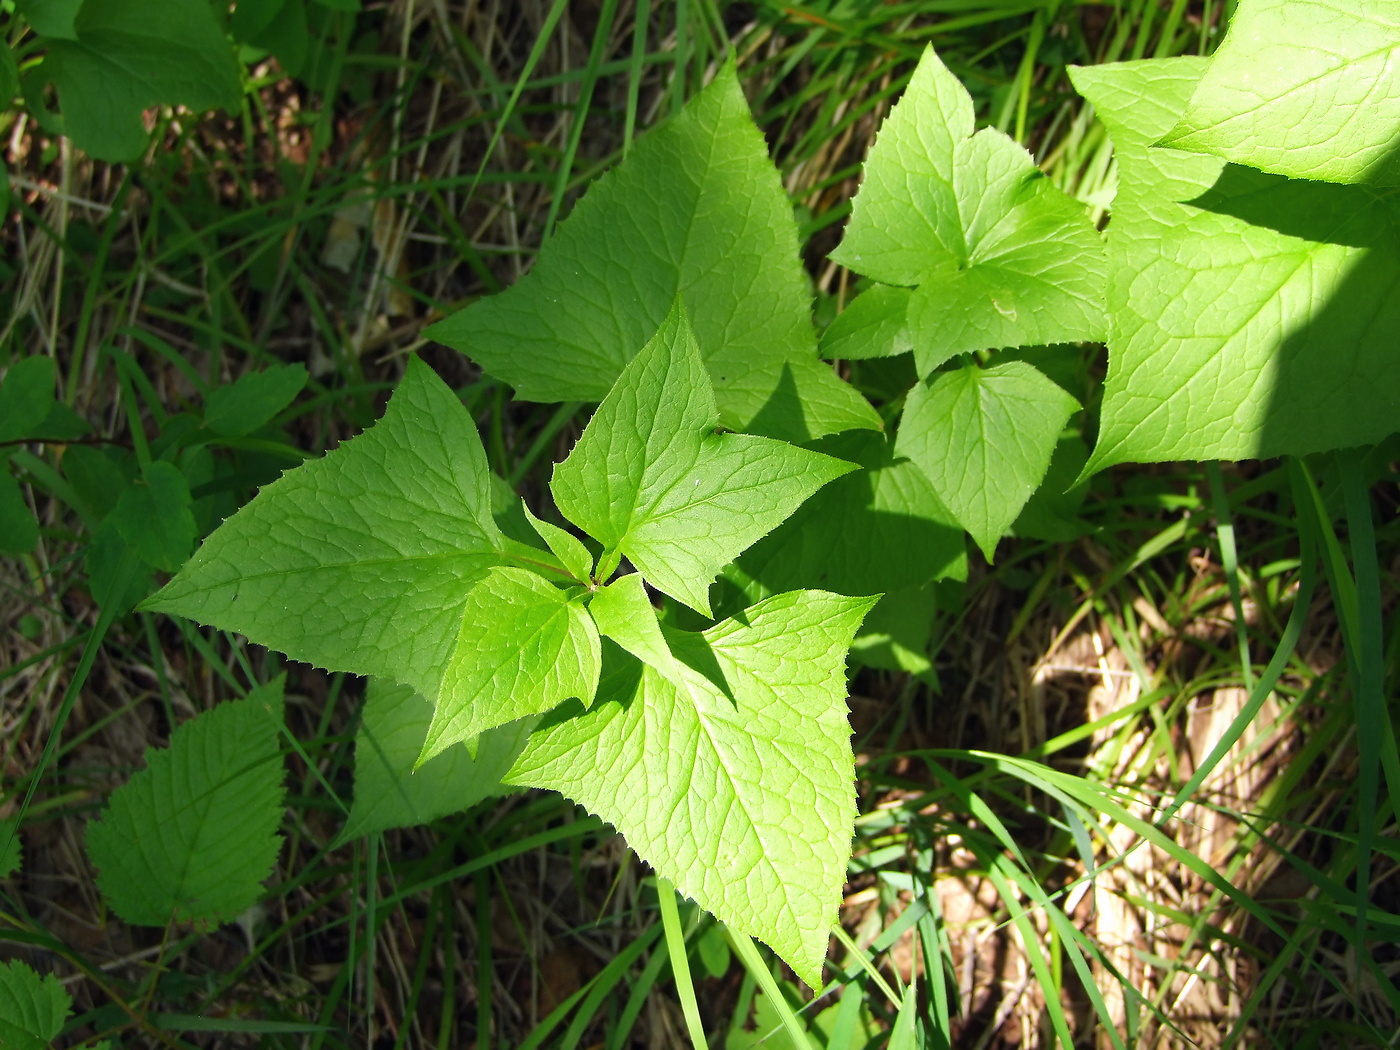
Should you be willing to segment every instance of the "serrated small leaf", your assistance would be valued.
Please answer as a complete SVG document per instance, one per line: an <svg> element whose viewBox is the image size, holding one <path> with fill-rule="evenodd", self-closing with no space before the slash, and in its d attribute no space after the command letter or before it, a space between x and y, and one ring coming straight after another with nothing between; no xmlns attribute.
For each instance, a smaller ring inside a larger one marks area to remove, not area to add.
<svg viewBox="0 0 1400 1050"><path fill-rule="evenodd" d="M947 372L936 373L930 380L917 384L908 397L895 445L897 453L908 456L929 478L941 499L971 534L990 562L997 544L1043 478L1066 420L1079 407L1075 399L1028 363L1011 361L987 369L969 365Z"/></svg>
<svg viewBox="0 0 1400 1050"><path fill-rule="evenodd" d="M241 700L223 703L175 729L168 748L147 750L147 766L114 792L102 818L87 827L88 852L99 869L97 883L113 910L130 924L162 926L177 920L208 926L234 919L257 901L280 848L278 829L283 815L283 767L279 747L284 677L280 677Z"/></svg>
<svg viewBox="0 0 1400 1050"><path fill-rule="evenodd" d="M41 976L19 959L8 962L0 962L0 1048L7 1050L46 1050L62 1029L72 1005L71 999L55 976Z"/></svg>
<svg viewBox="0 0 1400 1050"><path fill-rule="evenodd" d="M1209 154L1291 178L1393 186L1400 180L1400 157L1395 148L1400 128L1400 4L1393 0L1240 0L1225 37L1175 125L1159 140L1159 145Z"/></svg>
<svg viewBox="0 0 1400 1050"><path fill-rule="evenodd" d="M678 303L664 325L626 368L591 420L570 456L556 467L550 485L561 513L602 543L606 552L627 556L650 584L702 613L709 613L708 588L722 566L782 521L819 487L856 468L850 464L768 438L715 432L719 413L684 310Z"/></svg>
<svg viewBox="0 0 1400 1050"><path fill-rule="evenodd" d="M877 284L859 295L835 318L821 337L820 348L822 356L831 359L859 360L896 355L914 350L914 343L908 320L908 312L912 291L906 288Z"/></svg>
<svg viewBox="0 0 1400 1050"><path fill-rule="evenodd" d="M646 592L640 575L634 573L619 578L599 590L590 601L588 609L601 635L608 638L682 688L686 688L687 677L671 651Z"/></svg>
<svg viewBox="0 0 1400 1050"><path fill-rule="evenodd" d="M221 107L232 112L238 108L242 79L233 51L207 0L106 0L84 3L73 21L73 37L51 41L44 68L57 88L66 133L78 147L101 160L132 161L145 149L149 136L142 122L142 111L157 105L185 105L196 112Z"/></svg>
<svg viewBox="0 0 1400 1050"><path fill-rule="evenodd" d="M339 837L341 841L387 829L419 825L462 811L501 790L500 780L522 749L535 720L527 719L482 733L474 759L464 746L451 747L414 771L433 715L433 704L407 687L372 678L367 689L365 705L355 744L354 797L348 820Z"/></svg>
<svg viewBox="0 0 1400 1050"><path fill-rule="evenodd" d="M810 313L811 291L801 263L791 206L747 105L731 62L678 116L639 139L624 162L595 182L544 246L528 275L503 293L485 298L428 329L426 334L468 354L493 375L513 385L519 398L532 401L600 400L669 314L677 297L683 299L716 392L720 420L727 428L798 440L853 428L879 428L878 415L818 357Z"/></svg>
<svg viewBox="0 0 1400 1050"><path fill-rule="evenodd" d="M493 566L467 594L462 613L459 640L443 676L434 714L416 766L420 766L455 743L471 740L486 730L547 710L572 697L591 705L597 687L600 662L600 643L593 623L576 595L560 589L529 570Z"/></svg>
<svg viewBox="0 0 1400 1050"><path fill-rule="evenodd" d="M975 133L971 97L930 47L926 50L904 94L882 126L870 152L845 236L831 259L888 285L917 286L908 303L907 319L921 376L960 353L1014 346L1103 338L1106 322L1102 289L1106 276L1103 243L1080 205L1044 179L1029 153L1003 133L987 127Z"/></svg>
<svg viewBox="0 0 1400 1050"><path fill-rule="evenodd" d="M26 501L17 480L0 463L0 553L15 555L25 554L34 549L39 539L38 525Z"/></svg>
<svg viewBox="0 0 1400 1050"><path fill-rule="evenodd" d="M0 819L0 879L6 878L21 868L23 861L22 845L19 835L18 818Z"/></svg>
<svg viewBox="0 0 1400 1050"><path fill-rule="evenodd" d="M178 468L168 462L156 461L145 465L141 478L124 488L111 518L120 534L148 564L166 572L175 572L190 554L198 534L192 511L192 501L188 482Z"/></svg>
<svg viewBox="0 0 1400 1050"><path fill-rule="evenodd" d="M765 940L811 987L817 987L846 872L856 804L843 666L850 639L876 598L851 598L817 591L777 595L699 635L668 633L671 647L690 673L687 692L614 646L593 710L540 724L506 782L557 790L616 826L641 858L733 930Z"/></svg>
<svg viewBox="0 0 1400 1050"><path fill-rule="evenodd" d="M218 387L209 395L205 410L205 424L216 433L226 437L244 436L263 426L292 402L305 385L309 375L302 364L283 364L248 373L231 384Z"/></svg>
<svg viewBox="0 0 1400 1050"><path fill-rule="evenodd" d="M9 366L0 385L0 443L27 438L34 434L48 416L55 403L55 366L52 358L40 354L18 360Z"/></svg>
<svg viewBox="0 0 1400 1050"><path fill-rule="evenodd" d="M531 512L522 499L520 506L527 521L567 571L571 573L578 583L587 583L591 578L594 565L594 557L579 539L565 530L539 519Z"/></svg>
<svg viewBox="0 0 1400 1050"><path fill-rule="evenodd" d="M436 701L442 676L459 643L464 605L473 583L506 558L506 543L493 520L489 470L477 431L459 400L426 364L414 359L379 423L324 457L288 472L215 530L176 577L146 603L148 609L180 615L244 634L254 641L325 668L391 678Z"/></svg>

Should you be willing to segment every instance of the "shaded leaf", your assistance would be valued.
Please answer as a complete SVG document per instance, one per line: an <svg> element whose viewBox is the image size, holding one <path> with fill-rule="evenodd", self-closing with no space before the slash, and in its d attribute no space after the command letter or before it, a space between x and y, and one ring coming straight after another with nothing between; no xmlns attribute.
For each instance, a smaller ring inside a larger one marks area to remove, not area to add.
<svg viewBox="0 0 1400 1050"><path fill-rule="evenodd" d="M1126 461L1263 458L1375 443L1397 429L1400 375L1394 367L1395 341L1400 329L1400 201L1365 187L1284 179L1208 156L1152 146L1176 121L1208 66L1203 59L1184 58L1073 69L1072 79L1110 129L1121 172L1109 235L1111 331L1100 435L1085 473Z"/></svg>
<svg viewBox="0 0 1400 1050"><path fill-rule="evenodd" d="M27 503L17 480L0 464L0 553L15 555L25 554L34 549L39 539L38 525Z"/></svg>
<svg viewBox="0 0 1400 1050"><path fill-rule="evenodd" d="M422 749L433 714L433 704L408 687L371 679L355 746L354 799L347 822L339 837L340 841L387 829L424 824L466 809L501 790L500 779L521 751L534 721L528 719L482 733L474 758L463 745L449 748L414 771L414 764Z"/></svg>
<svg viewBox="0 0 1400 1050"><path fill-rule="evenodd" d="M192 503L188 482L178 468L168 462L156 461L146 465L139 480L125 487L112 514L112 520L121 536L131 545L145 562L165 572L175 572L189 555L198 534L191 507Z"/></svg>
<svg viewBox="0 0 1400 1050"><path fill-rule="evenodd" d="M236 112L241 94L241 76L233 51L207 0L106 0L84 3L73 22L73 37L51 41L44 69L57 88L66 133L79 148L104 161L134 161L145 149L149 136L142 121L143 111L157 105L182 105L198 112L219 107Z"/></svg>
<svg viewBox="0 0 1400 1050"><path fill-rule="evenodd" d="M263 426L292 402L305 385L309 375L302 364L283 364L248 373L231 384L218 387L208 397L205 410L205 425L222 436L233 437L246 435Z"/></svg>
<svg viewBox="0 0 1400 1050"><path fill-rule="evenodd" d="M46 1050L62 1029L71 1007L71 999L56 977L51 975L42 977L19 959L6 963L0 961L0 1046L7 1050Z"/></svg>
<svg viewBox="0 0 1400 1050"><path fill-rule="evenodd" d="M35 435L55 405L55 368L53 359L42 354L17 360L9 366L0 385L0 442L13 441Z"/></svg>
<svg viewBox="0 0 1400 1050"><path fill-rule="evenodd" d="M232 920L259 900L280 846L279 826L283 815L283 768L279 747L283 676L249 694L244 700L223 703L175 729L168 748L147 750L147 767L114 792L102 819L87 826L87 849L99 870L97 882L114 911L129 924L163 926L176 919L207 926Z"/></svg>

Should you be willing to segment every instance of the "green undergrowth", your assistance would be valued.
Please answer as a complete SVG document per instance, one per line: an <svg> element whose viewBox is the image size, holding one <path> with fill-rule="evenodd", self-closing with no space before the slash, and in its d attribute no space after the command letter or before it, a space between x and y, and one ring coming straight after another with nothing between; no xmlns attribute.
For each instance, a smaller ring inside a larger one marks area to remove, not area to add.
<svg viewBox="0 0 1400 1050"><path fill-rule="evenodd" d="M1261 111L1240 102L1270 47L1336 34L1328 4L1092 3L535 4L405 11L345 0L62 4L1 2L7 143L0 267L0 525L9 661L0 675L0 1046L211 1046L812 1047L1035 1045L1325 1045L1334 1031L1382 1046L1395 1021L1393 655L1386 622L1394 535L1390 397L1391 171L1384 106L1340 123L1336 141L1293 141L1321 94L1342 104L1400 32L1387 4L1358 2L1330 79L1281 78Z"/></svg>

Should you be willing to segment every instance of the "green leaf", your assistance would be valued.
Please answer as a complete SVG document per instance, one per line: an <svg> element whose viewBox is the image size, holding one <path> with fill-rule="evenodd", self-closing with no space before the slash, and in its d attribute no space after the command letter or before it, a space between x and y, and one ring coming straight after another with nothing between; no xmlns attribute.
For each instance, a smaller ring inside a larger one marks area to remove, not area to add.
<svg viewBox="0 0 1400 1050"><path fill-rule="evenodd" d="M76 39L74 22L85 0L17 0L17 6L37 34L52 38Z"/></svg>
<svg viewBox="0 0 1400 1050"><path fill-rule="evenodd" d="M156 461L146 465L142 472L142 478L125 488L112 515L117 530L147 563L166 572L175 572L189 555L198 534L191 507L192 503L188 482L178 468L168 462Z"/></svg>
<svg viewBox="0 0 1400 1050"><path fill-rule="evenodd" d="M6 878L21 868L23 859L22 846L19 836L19 827L17 817L6 820L0 820L0 879Z"/></svg>
<svg viewBox="0 0 1400 1050"><path fill-rule="evenodd" d="M207 926L232 920L257 902L280 847L279 827L283 814L283 767L279 747L284 675L240 700L221 704L175 729L168 748L147 750L147 767L114 792L103 818L87 827L88 851L99 870L97 882L114 911L129 924L163 926L176 919Z"/></svg>
<svg viewBox="0 0 1400 1050"><path fill-rule="evenodd" d="M215 530L176 577L146 603L145 608L184 616L246 635L250 640L324 668L385 677L406 684L433 701L458 643L470 587L504 559L505 542L491 515L490 475L478 433L460 401L426 364L414 359L379 424L323 457L288 472Z"/></svg>
<svg viewBox="0 0 1400 1050"><path fill-rule="evenodd" d="M679 295L684 301L714 387L723 426L797 440L852 428L879 428L879 420L868 404L817 358L810 314L811 291L800 261L792 209L749 111L731 63L679 115L635 144L627 161L595 183L542 249L529 274L507 291L480 301L429 329L426 334L466 353L528 401L599 400L662 323Z"/></svg>
<svg viewBox="0 0 1400 1050"><path fill-rule="evenodd" d="M1043 480L1015 521L1011 530L1017 537L1027 537L1060 543L1068 542L1092 530L1078 514L1089 487L1087 481L1077 481L1088 459L1088 449L1082 437L1076 434L1061 435Z"/></svg>
<svg viewBox="0 0 1400 1050"><path fill-rule="evenodd" d="M89 578L89 588L95 600L105 608L109 606L115 609L117 615L124 615L151 592L154 586L148 567L122 536L114 519L109 517L100 524L85 555L84 565ZM117 591L124 565L128 558L134 563L124 587Z"/></svg>
<svg viewBox="0 0 1400 1050"><path fill-rule="evenodd" d="M339 837L340 842L382 830L423 824L466 809L501 790L500 781L525 744L535 720L527 719L482 733L474 759L463 745L451 748L414 770L433 716L433 704L408 687L371 678L355 746L354 797L349 818Z"/></svg>
<svg viewBox="0 0 1400 1050"><path fill-rule="evenodd" d="M571 697L591 705L597 687L600 663L600 644L596 629L578 597L578 588L572 595L526 569L494 566L468 593L461 614L460 639L445 672L432 721L416 765L420 766L452 745L473 738L487 730L551 708Z"/></svg>
<svg viewBox="0 0 1400 1050"><path fill-rule="evenodd" d="M39 539L38 525L26 501L17 480L0 463L0 553L15 555L26 554L34 549Z"/></svg>
<svg viewBox="0 0 1400 1050"><path fill-rule="evenodd" d="M1397 430L1400 374L1394 366L1396 333L1400 331L1400 245L1393 232L1400 220L1400 201L1365 187L1290 180L1228 163L1214 157L1151 146L1176 122L1206 68L1204 59L1180 58L1072 70L1075 85L1095 107L1113 137L1121 175L1108 239L1110 312L1109 361L1099 438L1085 474L1124 461L1263 458L1375 443Z"/></svg>
<svg viewBox="0 0 1400 1050"><path fill-rule="evenodd" d="M908 397L896 442L896 452L907 456L930 478L937 493L991 561L999 538L1004 535L1044 476L1066 421L1079 406L1074 398L1032 366L1019 360L984 369L973 364L938 374L916 385Z"/></svg>
<svg viewBox="0 0 1400 1050"><path fill-rule="evenodd" d="M72 486L83 506L79 509L97 520L104 518L115 509L129 481L120 462L107 452L90 446L72 445L63 451L61 464L63 476Z"/></svg>
<svg viewBox="0 0 1400 1050"><path fill-rule="evenodd" d="M627 556L650 584L702 613L709 614L708 587L722 566L777 525L822 485L854 469L853 465L767 438L715 432L720 415L683 307L677 306L642 352L630 362L589 423L569 457L555 467L551 487L560 511L606 547L599 573L610 575L618 554Z"/></svg>
<svg viewBox="0 0 1400 1050"><path fill-rule="evenodd" d="M263 426L292 402L305 385L309 374L302 364L282 364L246 374L233 383L218 388L209 395L205 411L205 425L216 433L226 437L244 436Z"/></svg>
<svg viewBox="0 0 1400 1050"><path fill-rule="evenodd" d="M893 356L914 350L914 343L907 316L912 293L910 289L877 284L853 299L822 334L820 346L821 356L831 359L860 360L878 357Z"/></svg>
<svg viewBox="0 0 1400 1050"><path fill-rule="evenodd" d="M591 579L594 563L593 556L579 539L565 530L539 519L531 512L522 499L519 504L526 519L550 550L578 583L586 583Z"/></svg>
<svg viewBox="0 0 1400 1050"><path fill-rule="evenodd" d="M142 121L142 111L158 105L183 105L197 112L218 107L236 112L241 96L241 75L232 49L207 0L88 0L73 21L74 38L51 40L44 68L57 88L65 129L75 145L97 158L110 161L133 161L144 151L149 137Z"/></svg>
<svg viewBox="0 0 1400 1050"><path fill-rule="evenodd" d="M46 1050L62 1029L72 1005L71 999L56 977L51 975L42 977L19 959L7 963L0 962L0 1046L7 1050Z"/></svg>
<svg viewBox="0 0 1400 1050"><path fill-rule="evenodd" d="M920 375L961 353L1011 346L1102 338L1105 326L1103 288L1106 275L1103 243L1080 205L1048 182L1022 147L996 128L975 132L971 97L930 47L926 50L901 100L894 106L871 149L845 237L831 259L888 285L918 286L907 304L907 320Z"/></svg>
<svg viewBox="0 0 1400 1050"><path fill-rule="evenodd" d="M763 586L757 597L794 589L817 588L854 596L902 589L956 572L965 559L964 529L940 499L928 477L903 454L897 456L887 435L855 433L826 438L817 447L841 459L856 462L866 469L836 480L803 505L790 519L739 557L739 567Z"/></svg>
<svg viewBox="0 0 1400 1050"><path fill-rule="evenodd" d="M7 109L19 89L19 70L12 50L7 41L0 41L0 105ZM0 215L3 215L8 206L8 176L1 167L0 170L0 208Z"/></svg>
<svg viewBox="0 0 1400 1050"><path fill-rule="evenodd" d="M36 433L55 405L55 368L53 359L41 354L16 361L7 370L0 386L0 443L28 438Z"/></svg>
<svg viewBox="0 0 1400 1050"><path fill-rule="evenodd" d="M936 599L931 584L920 587L908 587L886 593L866 618L852 645L851 657L863 666L912 674L918 676L931 676L932 664L928 655L936 606Z"/></svg>
<svg viewBox="0 0 1400 1050"><path fill-rule="evenodd" d="M641 575L633 573L619 578L595 593L589 605L589 611L601 635L610 639L639 659L654 668L673 683L688 689L686 674L670 649L644 587Z"/></svg>
<svg viewBox="0 0 1400 1050"><path fill-rule="evenodd" d="M237 0L229 21L229 30L234 39L246 43L252 43L261 34L269 28L285 6L299 0Z"/></svg>
<svg viewBox="0 0 1400 1050"><path fill-rule="evenodd" d="M851 598L816 591L777 595L699 635L670 633L670 646L690 672L687 692L611 645L598 701L591 711L541 725L505 781L559 791L617 827L642 859L733 930L763 939L810 985L816 988L846 874L856 804L843 664L851 638L875 598Z"/></svg>
<svg viewBox="0 0 1400 1050"><path fill-rule="evenodd" d="M1230 20L1229 30L1181 116L1156 144L1204 153L1292 178L1394 186L1400 179L1400 157L1395 148L1400 129L1400 4L1393 0L1242 0Z"/></svg>

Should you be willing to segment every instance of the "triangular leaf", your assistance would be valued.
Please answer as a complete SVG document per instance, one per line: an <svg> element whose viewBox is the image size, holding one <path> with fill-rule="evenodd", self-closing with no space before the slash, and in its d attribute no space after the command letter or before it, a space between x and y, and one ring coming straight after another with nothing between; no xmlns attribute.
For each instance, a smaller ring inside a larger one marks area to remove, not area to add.
<svg viewBox="0 0 1400 1050"><path fill-rule="evenodd" d="M97 882L114 911L130 924L163 926L176 919L208 926L234 919L258 900L281 843L277 831L283 815L283 767L279 747L283 676L241 700L221 704L175 729L168 749L147 751L147 767L114 792L102 819L88 826L87 848L99 871Z"/></svg>
<svg viewBox="0 0 1400 1050"><path fill-rule="evenodd" d="M1005 533L1044 476L1066 421L1079 406L1074 398L1032 366L1019 360L984 369L973 365L935 374L929 381L918 383L908 396L896 443L896 452L908 456L929 478L938 494L991 561L998 539Z"/></svg>
<svg viewBox="0 0 1400 1050"><path fill-rule="evenodd" d="M904 94L882 126L870 153L845 237L831 259L886 284L918 286L908 304L908 322L920 375L960 353L1003 347L1103 338L1105 323L1102 287L1106 276L1103 244L1082 207L1043 178L1029 153L1003 133L989 127L975 133L971 97L930 47L926 50Z"/></svg>
<svg viewBox="0 0 1400 1050"><path fill-rule="evenodd" d="M539 727L506 782L558 790L616 826L642 859L735 931L763 939L810 985L816 988L846 874L856 803L843 665L851 637L875 598L852 598L818 592L795 592L773 597L699 635L670 634L671 647L691 671L688 693L615 648L594 710Z"/></svg>
<svg viewBox="0 0 1400 1050"><path fill-rule="evenodd" d="M141 119L143 110L159 105L182 105L196 111L218 108L237 111L242 83L234 53L207 0L104 0L83 4L74 21L75 39L52 40L44 67L57 87L66 133L79 148L102 160L130 161L142 154L149 137Z"/></svg>
<svg viewBox="0 0 1400 1050"><path fill-rule="evenodd" d="M603 544L606 552L598 570L609 575L619 554L628 557L649 583L700 612L709 614L708 587L722 566L792 513L801 502L826 483L856 468L849 464L768 438L715 432L719 413L684 310L678 305L646 347L626 367L568 458L556 467L550 484L561 512Z"/></svg>
<svg viewBox="0 0 1400 1050"><path fill-rule="evenodd" d="M174 579L144 607L187 617L247 635L251 640L328 669L386 677L409 685L432 701L459 640L464 606L473 583L505 558L506 543L492 517L489 473L478 433L458 399L426 364L414 359L379 424L325 456L286 473L220 526Z"/></svg>
<svg viewBox="0 0 1400 1050"><path fill-rule="evenodd" d="M529 274L505 292L480 301L428 330L428 335L460 350L515 388L518 398L535 401L600 400L661 324L678 296L684 300L715 389L722 424L796 440L852 428L878 428L880 421L868 404L816 357L809 284L801 264L791 206L758 129L754 125L731 63L678 116L638 141L625 162L595 183L543 248Z"/></svg>
<svg viewBox="0 0 1400 1050"><path fill-rule="evenodd" d="M386 829L420 825L466 809L501 790L500 780L522 749L535 720L527 719L482 733L474 759L464 746L452 747L414 771L414 764L420 753L433 715L433 704L407 687L371 678L355 746L355 783L353 804L340 841Z"/></svg>
<svg viewBox="0 0 1400 1050"><path fill-rule="evenodd" d="M18 959L8 963L0 962L0 1048L7 1050L46 1050L62 1029L71 1007L72 1000L55 976L42 976Z"/></svg>
<svg viewBox="0 0 1400 1050"><path fill-rule="evenodd" d="M1159 145L1205 153L1288 177L1391 186L1400 181L1400 157L1395 150L1400 128L1400 4L1394 0L1242 0L1231 17L1227 33L1181 116L1160 140Z"/></svg>
<svg viewBox="0 0 1400 1050"><path fill-rule="evenodd" d="M1260 458L1376 443L1400 426L1400 372L1394 367L1396 335L1400 332L1400 245L1393 232L1400 221L1400 201L1365 187L1292 180L1227 163L1215 157L1152 146L1176 121L1208 65L1203 59L1178 58L1071 70L1076 87L1092 102L1112 134L1121 177L1108 239L1112 325L1099 439L1085 473L1126 461Z"/></svg>
<svg viewBox="0 0 1400 1050"><path fill-rule="evenodd" d="M468 592L461 614L460 640L445 671L432 721L416 765L420 766L455 743L472 739L484 731L548 709L573 696L590 705L597 687L600 661L599 637L575 590L571 595L528 570L495 566Z"/></svg>

